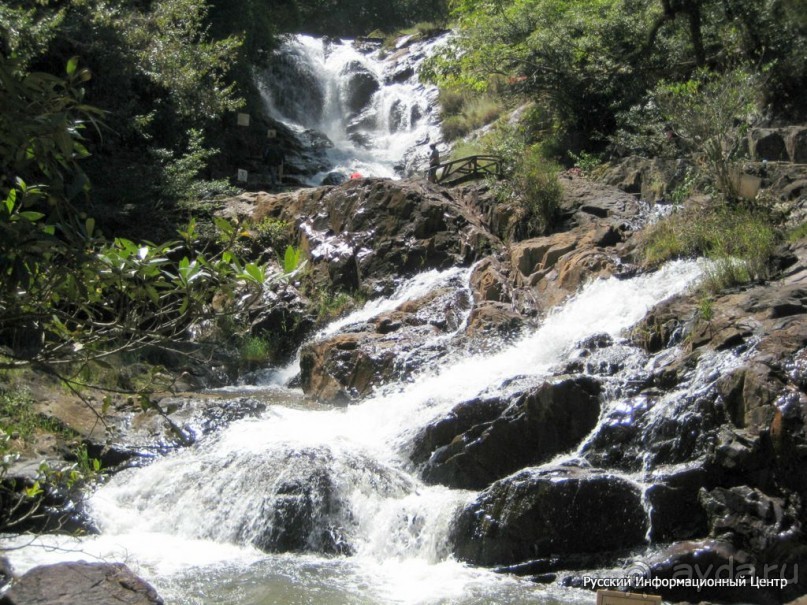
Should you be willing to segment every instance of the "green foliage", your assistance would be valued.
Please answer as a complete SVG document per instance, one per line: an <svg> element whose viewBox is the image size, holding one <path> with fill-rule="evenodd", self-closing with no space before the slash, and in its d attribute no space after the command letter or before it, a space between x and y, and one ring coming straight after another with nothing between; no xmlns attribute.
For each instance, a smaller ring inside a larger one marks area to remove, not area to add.
<svg viewBox="0 0 807 605"><path fill-rule="evenodd" d="M47 49L64 17L64 10L43 14L34 7L22 6L14 6L10 3L3 2L0 6L0 53L5 57L13 57L20 61L22 66L26 67L31 60L43 54Z"/></svg>
<svg viewBox="0 0 807 605"><path fill-rule="evenodd" d="M6 450L7 455L31 443L33 437L38 431L55 432L61 432L61 427L52 420L35 412L33 407L34 401L30 392L23 389L5 389L0 392L0 425L7 436L12 439L16 444L7 439L3 441L2 447Z"/></svg>
<svg viewBox="0 0 807 605"><path fill-rule="evenodd" d="M470 133L498 119L503 110L502 103L493 96L485 94L475 94L456 90L444 89L440 92L439 100L443 116L441 127L444 139L449 142L464 137Z"/></svg>
<svg viewBox="0 0 807 605"><path fill-rule="evenodd" d="M703 163L715 180L718 189L729 199L735 199L737 194L733 176L735 172L735 156L743 136L755 118L759 90L754 77L743 69L720 74L704 71L699 71L693 79L680 83L659 85L654 96L662 114L672 125L677 136L703 156Z"/></svg>
<svg viewBox="0 0 807 605"><path fill-rule="evenodd" d="M492 75L504 82L499 93L510 99L519 97L537 103L550 118L551 134L560 143L559 156L565 159L567 149L598 151L620 126L626 152L640 147L628 139L648 127L642 114L654 112L649 96L662 79L673 84L689 81L698 67L720 73L740 69L766 78L766 103L774 112L802 119L806 109L798 91L807 76L807 35L803 19L793 19L793 0L740 0L719 3L708 0L673 2L665 0L507 0L492 2L460 0L451 3L459 34L422 68L422 75L445 86L461 89L489 90ZM656 126L653 154L664 148L665 138Z"/></svg>
<svg viewBox="0 0 807 605"><path fill-rule="evenodd" d="M362 302L360 298L345 292L321 291L320 289L314 297L315 301L315 310L318 322L323 324L345 315L357 307Z"/></svg>
<svg viewBox="0 0 807 605"><path fill-rule="evenodd" d="M702 296L699 302L698 309L698 314L701 319L708 322L712 320L714 316L714 309L713 300L711 296Z"/></svg>
<svg viewBox="0 0 807 605"><path fill-rule="evenodd" d="M272 346L267 340L259 336L250 335L243 339L240 349L240 354L243 361L249 364L257 365L267 363L272 357Z"/></svg>
<svg viewBox="0 0 807 605"><path fill-rule="evenodd" d="M16 69L24 76L30 65L42 72L54 73L75 56L80 56L80 64L96 73L92 86L86 86L86 102L106 110L104 136L82 142L91 157L82 165L95 185L94 198L106 206L149 200L174 201L194 194L186 185L188 175L207 167L215 153L208 142L220 126L222 117L243 104L228 73L240 49L241 39L228 35L214 41L207 32L207 6L205 0L162 0L146 3L110 3L105 0L68 0L62 3L40 2L27 8L8 9L0 16L9 19L0 33L7 33L6 46L27 50ZM75 79L90 77L86 68L68 74ZM42 25L37 29L25 29L30 22ZM28 182L42 182L38 179L24 179ZM8 32L19 33L18 40Z"/></svg>
<svg viewBox="0 0 807 605"><path fill-rule="evenodd" d="M648 229L643 237L642 248L645 263L653 267L672 258L706 256L714 262L706 272L706 285L709 290L717 292L731 286L767 278L769 274L768 262L780 238L769 215L761 211L737 206L720 205L694 209L686 208L674 213Z"/></svg>
<svg viewBox="0 0 807 605"><path fill-rule="evenodd" d="M608 129L613 121L613 109L642 90L642 56L631 62L619 58L628 55L642 37L640 33L645 20L639 15L626 12L617 0L599 0L595 2L565 2L557 0L514 0L496 3L456 2L454 11L461 32L447 48L423 68L423 75L450 85L481 90L490 89L490 75L497 74L507 78L502 93L508 96L524 95L550 108L559 120L561 128L583 133L592 138Z"/></svg>
<svg viewBox="0 0 807 605"><path fill-rule="evenodd" d="M125 238L107 239L99 232L93 219L76 214L69 202L70 188L60 186L71 172L80 174L75 162L82 157L81 117L97 115L93 108L78 103L77 85L85 80L75 61L70 61L63 79L34 73L23 78L10 72L6 62L0 63L0 80L11 107L32 98L39 102L30 105L31 113L14 122L4 119L0 124L9 146L3 149L4 177L0 207L0 269L4 278L0 286L0 343L9 348L1 366L10 368L35 364L45 367L100 364L110 355L185 338L186 331L213 314L209 304L215 292L245 287L260 292L266 283L285 277L256 262L242 263L233 251L239 236L238 227L223 219L214 220L219 234L216 252L202 251L194 220L179 234L181 239L163 243L135 242ZM287 252L287 266L300 265L300 252ZM45 185L28 185L19 172L44 181ZM185 176L197 167L191 157Z"/></svg>
<svg viewBox="0 0 807 605"><path fill-rule="evenodd" d="M545 160L538 149L531 148L523 158L517 170L515 177L517 185L519 189L529 233L543 233L553 226L557 219L562 195L562 191L558 178L559 169L557 165Z"/></svg>
<svg viewBox="0 0 807 605"><path fill-rule="evenodd" d="M494 183L497 196L502 202L514 202L520 207L523 219L518 237L527 237L543 233L550 229L557 219L562 198L562 190L558 177L560 169L554 162L547 160L541 145L530 143L523 131L510 127L500 127L486 140L491 152L501 157L503 161L502 168L505 178Z"/></svg>
<svg viewBox="0 0 807 605"><path fill-rule="evenodd" d="M19 210L35 207L47 197L51 205L60 206L72 199L87 188L87 178L78 166L77 161L88 156L84 132L87 124L96 124L102 112L84 103L85 90L83 85L91 78L87 69L78 69L76 59L71 59L67 64L65 78L39 72L26 73L20 70L20 63L0 57L0 131L0 194L6 198L6 204L16 204ZM37 183L41 188L26 188L25 183ZM15 190L21 196L15 200L8 198L16 196Z"/></svg>
<svg viewBox="0 0 807 605"><path fill-rule="evenodd" d="M281 265L285 274L289 275L302 269L304 263L303 258L302 249L289 245L285 250Z"/></svg>
<svg viewBox="0 0 807 605"><path fill-rule="evenodd" d="M167 149L155 149L153 153L162 166L163 181L159 186L159 190L170 199L183 200L191 200L200 198L210 185L199 179L199 175L212 157L216 155L217 150L205 148L203 144L203 136L200 130L192 129L189 132L189 140L186 153L178 158L174 158L174 153Z"/></svg>
<svg viewBox="0 0 807 605"><path fill-rule="evenodd" d="M787 237L787 241L791 242L795 242L806 237L807 237L807 222L806 222L793 229L788 232Z"/></svg>
<svg viewBox="0 0 807 605"><path fill-rule="evenodd" d="M569 155L574 162L574 167L579 169L583 174L590 175L602 162L600 155L586 152L584 149L578 155L570 151Z"/></svg>

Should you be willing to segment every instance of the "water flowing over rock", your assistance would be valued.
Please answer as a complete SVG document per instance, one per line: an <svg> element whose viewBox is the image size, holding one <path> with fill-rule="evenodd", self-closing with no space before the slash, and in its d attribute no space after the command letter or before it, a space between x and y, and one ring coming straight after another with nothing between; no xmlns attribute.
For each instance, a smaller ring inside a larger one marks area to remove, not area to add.
<svg viewBox="0 0 807 605"><path fill-rule="evenodd" d="M404 177L427 167L428 143L440 140L436 87L422 84L417 78L417 66L442 43L442 38L413 41L389 56L379 46L360 41L324 39L301 35L289 38L277 52L269 68L257 75L270 117L298 135L303 148L309 147L300 135L304 133L316 133L329 144L317 146L325 151L326 165L308 161L304 151L289 159L295 172L305 175L308 183L317 185L332 174L347 176L357 172L365 176Z"/></svg>
<svg viewBox="0 0 807 605"><path fill-rule="evenodd" d="M468 295L454 286L435 290L421 299L406 302L396 310L378 315L366 324L351 326L351 332L336 335L304 345L300 354L301 386L305 392L321 400L343 403L366 396L377 386L408 377L428 364L434 364L447 355L451 344L448 337L462 325L469 305Z"/></svg>
<svg viewBox="0 0 807 605"><path fill-rule="evenodd" d="M583 574L672 578L685 566L707 574L722 566L773 566L795 580L786 590L658 590L667 598L775 603L804 593L804 538L807 438L807 245L795 244L777 254L778 278L713 296L711 314L703 313L700 294L690 289L709 267L696 261L676 261L650 273L635 267L635 234L649 218L647 207L629 194L573 176L565 179L560 230L531 238L519 232L516 208L500 209L482 183L446 190L420 180L357 179L344 184L275 195L250 193L225 202L221 215L259 221L268 216L289 222L310 266L296 293L303 308L306 279L320 290L361 292L367 304L316 332L300 350L301 382L309 397L280 385L297 367L254 374L273 383L266 403L255 394L230 395L202 414L180 404L167 415L194 436L195 444L111 479L90 501L104 535L149 536L232 549L249 560L243 573L254 581L254 556L264 567L323 572L329 585L346 576L351 580L334 599L396 594L402 580L368 589L382 568L427 565L430 573L449 566L451 580L428 585L443 601L466 603L477 597L510 605L534 598L536 586L511 580L490 581L482 566L544 582L549 590L583 586ZM474 577L454 593L439 592L459 578ZM252 394L271 387L249 384Z"/></svg>

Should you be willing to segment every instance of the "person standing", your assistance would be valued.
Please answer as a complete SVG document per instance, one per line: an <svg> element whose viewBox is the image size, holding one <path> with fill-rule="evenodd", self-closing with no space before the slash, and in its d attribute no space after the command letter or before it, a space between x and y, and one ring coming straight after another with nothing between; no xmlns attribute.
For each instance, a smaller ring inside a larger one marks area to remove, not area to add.
<svg viewBox="0 0 807 605"><path fill-rule="evenodd" d="M275 131L270 130L268 134L268 139L264 147L262 155L264 161L268 167L271 187L273 188L277 187L282 177L282 167L284 158L282 150L277 139Z"/></svg>
<svg viewBox="0 0 807 605"><path fill-rule="evenodd" d="M430 145L431 151L429 161L429 171L428 180L433 183L436 182L436 178L437 170L440 164L440 155L435 142Z"/></svg>

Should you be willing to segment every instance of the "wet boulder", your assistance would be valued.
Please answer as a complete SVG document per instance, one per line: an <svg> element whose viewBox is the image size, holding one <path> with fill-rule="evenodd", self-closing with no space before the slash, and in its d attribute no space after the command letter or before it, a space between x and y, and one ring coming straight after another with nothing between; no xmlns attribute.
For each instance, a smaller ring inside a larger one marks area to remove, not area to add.
<svg viewBox="0 0 807 605"><path fill-rule="evenodd" d="M13 583L12 587L0 599L0 605L73 605L80 603L87 605L108 605L112 603L125 603L129 605L162 605L164 601L152 586L137 576L123 563L103 563L79 561L45 565L33 568Z"/></svg>
<svg viewBox="0 0 807 605"><path fill-rule="evenodd" d="M454 439L479 425L492 422L502 414L510 404L506 399L497 397L480 397L458 404L445 416L430 423L423 428L414 439L410 456L411 460L416 464L420 465L428 461L434 451L451 443Z"/></svg>
<svg viewBox="0 0 807 605"><path fill-rule="evenodd" d="M639 487L627 480L613 474L571 466L546 469L527 469L496 482L484 491L459 514L451 533L454 554L460 560L483 566L510 565L550 556L563 557L576 554L615 551L642 545L648 527Z"/></svg>
<svg viewBox="0 0 807 605"><path fill-rule="evenodd" d="M427 483L437 483L457 488L480 489L501 478L522 468L542 463L578 444L595 426L600 413L599 399L600 383L586 376L552 383L548 382L519 394L497 418L473 425L457 434L447 443L436 448L423 467L422 476ZM462 413L463 407L459 405L454 413L455 417ZM484 409L496 408L495 403L485 405L481 402ZM466 428L457 422L455 428Z"/></svg>
<svg viewBox="0 0 807 605"><path fill-rule="evenodd" d="M369 321L349 327L348 331L308 343L302 348L300 357L301 385L305 393L327 402L344 404L368 395L373 389L394 379L406 378L450 353L450 340L445 339L459 328L470 302L465 291L450 285L435 290L417 300L407 301L394 311L383 313Z"/></svg>
<svg viewBox="0 0 807 605"><path fill-rule="evenodd" d="M652 554L645 559L627 564L629 569L653 582L653 593L662 596L665 601L701 603L706 602L747 603L766 605L788 602L803 593L803 586L807 576L801 559L796 558L775 563L758 559L723 539L710 539L676 542Z"/></svg>
<svg viewBox="0 0 807 605"><path fill-rule="evenodd" d="M352 61L344 66L341 71L342 100L349 113L357 114L368 106L373 96L380 88L380 83L375 74L357 61Z"/></svg>
<svg viewBox="0 0 807 605"><path fill-rule="evenodd" d="M708 517L710 536L731 542L738 548L753 554L761 560L770 560L776 557L781 559L789 550L792 555L807 553L807 548L799 543L802 531L798 516L798 511L794 504L780 497L769 496L760 490L745 485L728 488L719 487L712 490L701 489L699 499Z"/></svg>
<svg viewBox="0 0 807 605"><path fill-rule="evenodd" d="M650 526L649 537L652 543L667 543L678 540L684 540L704 536L707 532L707 515L699 500L700 490L710 482L708 472L698 464L692 464L688 468L655 474L652 478L652 484L645 490L645 498L649 511Z"/></svg>
<svg viewBox="0 0 807 605"><path fill-rule="evenodd" d="M255 471L255 481L263 486L258 496L251 495L244 515L239 521L237 540L250 543L267 552L311 552L329 554L351 554L353 547L351 541L354 531L354 523L347 498L354 491L370 494L381 494L391 497L401 497L412 489L411 483L403 474L388 468L366 456L333 451L325 447L288 447L283 453ZM240 503L235 509L245 508Z"/></svg>
<svg viewBox="0 0 807 605"><path fill-rule="evenodd" d="M587 441L582 453L586 460L595 465L634 471L648 466L654 468L664 465L685 463L703 456L712 451L719 432L726 420L724 407L713 390L692 393L678 392L665 394L652 387L635 395L625 398L617 404L610 405L596 431ZM658 380L667 380L674 386L676 380L659 376Z"/></svg>

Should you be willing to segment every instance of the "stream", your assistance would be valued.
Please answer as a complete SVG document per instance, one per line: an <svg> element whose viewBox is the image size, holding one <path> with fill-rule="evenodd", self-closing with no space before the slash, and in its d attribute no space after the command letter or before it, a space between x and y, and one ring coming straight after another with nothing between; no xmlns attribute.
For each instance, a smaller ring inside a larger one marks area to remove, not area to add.
<svg viewBox="0 0 807 605"><path fill-rule="evenodd" d="M269 403L261 417L241 420L147 466L118 473L89 497L89 508L102 534L83 538L47 536L17 539L13 544L28 545L10 556L19 573L37 564L73 559L122 561L149 581L170 605L230 604L235 605L302 604L467 604L592 603L592 593L555 584L540 584L464 564L453 559L448 536L455 516L478 493L423 484L408 458L413 438L426 425L473 396L500 393L512 379L539 382L554 375L573 354L579 342L593 335L609 334L625 350L625 332L659 302L692 286L702 273L699 263L676 261L654 273L632 278L594 281L550 315L535 330L489 353L454 355L407 380L378 389L371 397L347 407L331 408L306 399L300 391L282 386L295 367L275 369L261 384L241 385L213 393L225 399L245 390ZM429 289L454 281L467 288L468 268L422 274L403 284L391 297L374 301L313 337L321 338L381 313ZM622 404L617 383L609 386L600 422L611 421ZM306 546L285 554L266 554L261 546L301 543ZM580 455L571 450L560 457Z"/></svg>

